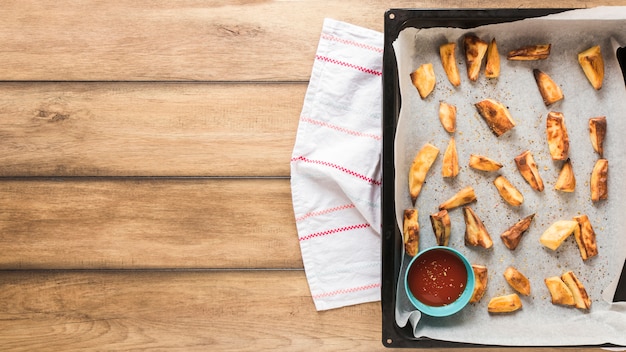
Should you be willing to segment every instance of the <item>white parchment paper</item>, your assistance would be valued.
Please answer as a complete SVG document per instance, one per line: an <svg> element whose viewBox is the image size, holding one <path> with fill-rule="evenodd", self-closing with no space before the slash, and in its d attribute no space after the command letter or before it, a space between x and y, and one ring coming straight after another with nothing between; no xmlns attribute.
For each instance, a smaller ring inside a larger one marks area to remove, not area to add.
<svg viewBox="0 0 626 352"><path fill-rule="evenodd" d="M624 143L626 136L626 91L615 53L615 42L626 46L626 7L604 7L503 24L491 25L471 29L439 28L426 29L408 28L402 31L394 45L398 62L402 103L395 142L396 196L397 221L401 229L402 210L412 207L408 189L408 172L415 154L427 141L440 148L440 155L431 169L415 206L419 210L420 250L436 245L428 214L436 212L439 204L467 185L473 186L479 200L471 205L483 221L494 242L492 249L467 247L464 243L465 226L461 209L451 210L452 232L450 245L467 255L472 263L486 265L489 271L488 289L482 300L447 318L424 317L410 305L404 291L404 268L409 258L404 256L397 293L396 321L399 326L412 325L415 336L462 342L505 345L571 345L611 343L626 346L626 303L611 303L617 278L626 257L626 163ZM568 219L581 214L588 214L597 235L599 255L583 263L573 236L567 239L556 252L539 244L539 236L555 220ZM570 155L577 181L576 192L570 193L555 192L554 185L562 163L550 159L545 133L546 116L549 111L559 111L564 114L570 140ZM477 83L467 79L462 40L466 33L473 33L487 42L496 37L501 58L501 76L497 79L484 78L484 66ZM608 126L604 156L609 162L609 199L595 204L590 201L589 176L598 155L592 150L588 130L588 118L606 115ZM593 302L589 311L553 305L543 279L559 275L571 269L583 283ZM502 277L507 266L514 266L530 279L533 291L529 297L522 296L523 309L511 314L492 315L486 311L490 297L514 292ZM442 179L441 174L442 156L450 137L439 123L438 110L440 100L457 106L457 130L454 134L459 155L460 173L455 179ZM507 105L517 124L515 128L498 138L491 131L473 105L484 98L492 98ZM577 61L577 54L594 45L600 45L605 61L604 87L596 92L588 82ZM545 185L545 192L536 192L523 180L512 159L527 148L532 151ZM565 96L564 100L549 107L544 105L531 72L535 67L546 72L561 86ZM421 100L408 75L422 63L433 63L437 79L436 88L427 99ZM455 88L450 84L441 65L438 48L444 42L457 42L457 60L462 79L461 87ZM506 61L506 53L522 45L552 43L551 56L546 60L520 62ZM519 220L532 213L537 215L515 251L507 250L498 235ZM505 176L524 194L525 202L521 207L511 207L500 198L492 182L500 174ZM496 173L479 172L467 166L471 153L481 154L500 161L505 166Z"/></svg>

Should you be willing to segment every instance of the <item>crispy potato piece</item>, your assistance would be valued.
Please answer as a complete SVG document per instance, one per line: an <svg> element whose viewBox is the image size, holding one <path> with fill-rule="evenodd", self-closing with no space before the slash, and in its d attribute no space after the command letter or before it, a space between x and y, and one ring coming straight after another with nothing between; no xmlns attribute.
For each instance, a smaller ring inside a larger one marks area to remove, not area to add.
<svg viewBox="0 0 626 352"><path fill-rule="evenodd" d="M465 241L466 245L479 246L486 248L491 248L493 244L492 240L484 225L481 220L469 206L466 206L463 208L464 212L464 217L466 226L465 237Z"/></svg>
<svg viewBox="0 0 626 352"><path fill-rule="evenodd" d="M516 311L522 308L522 304L521 300L516 293L501 296L493 297L488 304L488 313L508 313Z"/></svg>
<svg viewBox="0 0 626 352"><path fill-rule="evenodd" d="M414 256L418 253L419 249L419 236L420 230L418 220L418 209L405 209L403 216L403 240L406 253L410 256Z"/></svg>
<svg viewBox="0 0 626 352"><path fill-rule="evenodd" d="M439 210L450 210L457 207L467 204L476 200L476 196L474 190L471 186L467 186L459 191L453 196L444 202L439 205Z"/></svg>
<svg viewBox="0 0 626 352"><path fill-rule="evenodd" d="M568 158L569 148L569 139L566 126L565 127L564 115L560 112L552 111L548 113L546 121L546 126L547 140L550 154L553 160L565 160Z"/></svg>
<svg viewBox="0 0 626 352"><path fill-rule="evenodd" d="M574 298L575 307L582 309L589 309L591 306L591 301L588 295L584 286L578 279L572 271L568 271L560 277L570 290Z"/></svg>
<svg viewBox="0 0 626 352"><path fill-rule="evenodd" d="M576 182L570 158L565 161L562 167L555 185L555 189L560 191L567 192L574 192L576 186Z"/></svg>
<svg viewBox="0 0 626 352"><path fill-rule="evenodd" d="M575 231L575 237L582 259L586 260L597 255L598 253L598 247L596 241L596 236L595 232L587 215L582 214L584 215L576 216L573 219L578 222L581 231Z"/></svg>
<svg viewBox="0 0 626 352"><path fill-rule="evenodd" d="M603 200L608 198L608 160L604 159L598 159L595 164L592 172L590 180L591 196L592 201L596 201Z"/></svg>
<svg viewBox="0 0 626 352"><path fill-rule="evenodd" d="M499 193L502 198L509 204L513 206L519 206L523 203L524 199L523 195L503 176L499 175L493 182Z"/></svg>
<svg viewBox="0 0 626 352"><path fill-rule="evenodd" d="M451 232L451 223L448 211L444 209L436 213L430 215L431 223L436 240L437 245L442 246L448 246L449 241Z"/></svg>
<svg viewBox="0 0 626 352"><path fill-rule="evenodd" d="M603 143L606 135L607 123L605 115L600 117L589 118L589 127L590 137L593 149L599 154L600 158L603 158Z"/></svg>
<svg viewBox="0 0 626 352"><path fill-rule="evenodd" d="M461 83L460 75L458 69L455 57L456 43L452 42L440 45L440 56L443 67L449 81L453 86L458 87Z"/></svg>
<svg viewBox="0 0 626 352"><path fill-rule="evenodd" d="M510 286L516 291L522 295L529 296L531 291L531 287L530 282L527 277L520 272L516 268L509 266L503 274L505 279Z"/></svg>
<svg viewBox="0 0 626 352"><path fill-rule="evenodd" d="M551 296L551 300L552 304L571 306L575 304L573 295L571 291L559 276L555 276L544 279L544 281L549 291Z"/></svg>
<svg viewBox="0 0 626 352"><path fill-rule="evenodd" d="M442 170L442 177L455 177L459 174L458 156L454 136L450 140L443 157Z"/></svg>
<svg viewBox="0 0 626 352"><path fill-rule="evenodd" d="M465 55L467 67L467 73L468 77L471 81L475 81L478 79L483 59L484 58L488 48L488 43L482 40L474 35L466 35L464 38L464 45Z"/></svg>
<svg viewBox="0 0 626 352"><path fill-rule="evenodd" d="M426 143L416 155L410 168L408 180L410 193L413 204L415 204L417 198L420 192L428 172L437 157L439 153L439 149L430 143Z"/></svg>
<svg viewBox="0 0 626 352"><path fill-rule="evenodd" d="M476 280L472 296L469 302L471 303L475 303L479 302L484 295L486 291L488 282L488 271L487 267L482 265L472 264L472 268L474 272Z"/></svg>
<svg viewBox="0 0 626 352"><path fill-rule="evenodd" d="M417 69L410 74L410 77L414 86L416 87L421 98L424 99L432 92L435 86L436 82L436 78L433 67L432 63L428 63L422 65Z"/></svg>
<svg viewBox="0 0 626 352"><path fill-rule="evenodd" d="M446 131L450 133L454 133L456 129L456 106L444 102L440 102L439 111L439 118L442 125Z"/></svg>
<svg viewBox="0 0 626 352"><path fill-rule="evenodd" d="M487 50L486 57L485 76L488 78L495 78L499 77L500 73L500 58L497 46L496 40L497 39L493 38L489 45Z"/></svg>
<svg viewBox="0 0 626 352"><path fill-rule="evenodd" d="M496 161L485 156L474 154L470 154L469 166L475 169L483 171L496 171L503 167L503 165Z"/></svg>
<svg viewBox="0 0 626 352"><path fill-rule="evenodd" d="M534 218L535 214L530 214L532 215L527 216L519 221L501 234L500 236L503 242L508 249L513 250L518 246L524 233L528 230Z"/></svg>
<svg viewBox="0 0 626 352"><path fill-rule="evenodd" d="M517 167L519 171L522 176L528 183L532 188L540 192L544 191L544 185L541 177L539 173L537 165L530 151L526 150L516 157L514 159Z"/></svg>
<svg viewBox="0 0 626 352"><path fill-rule="evenodd" d="M580 65L583 70L585 75L595 90L600 90L603 84L604 70L604 63L602 54L600 46L596 45L578 54L578 61Z"/></svg>
<svg viewBox="0 0 626 352"><path fill-rule="evenodd" d="M526 46L510 51L507 56L508 61L509 60L524 61L541 60L549 58L551 48L551 44L541 44L539 45L532 45Z"/></svg>
<svg viewBox="0 0 626 352"><path fill-rule="evenodd" d="M506 106L492 99L486 99L475 104L475 106L490 128L498 137L515 127L516 124Z"/></svg>
<svg viewBox="0 0 626 352"><path fill-rule="evenodd" d="M554 103L563 99L564 97L563 93L561 89L552 79L549 75L545 73L538 69L533 70L534 77L545 105L548 106Z"/></svg>
<svg viewBox="0 0 626 352"><path fill-rule="evenodd" d="M552 224L544 232L540 238L540 243L546 247L550 249L555 250L561 245L563 241L573 233L578 230L578 223L573 220L558 220Z"/></svg>

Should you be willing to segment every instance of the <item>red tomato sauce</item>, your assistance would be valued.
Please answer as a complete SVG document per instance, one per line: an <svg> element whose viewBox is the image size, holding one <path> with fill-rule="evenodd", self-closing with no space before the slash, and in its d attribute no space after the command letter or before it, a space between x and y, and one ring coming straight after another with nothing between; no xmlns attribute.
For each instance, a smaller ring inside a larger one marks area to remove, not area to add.
<svg viewBox="0 0 626 352"><path fill-rule="evenodd" d="M453 253L439 249L435 249L427 252L420 256L413 264L408 274L408 284L411 291L416 298L423 303L430 306L443 306L452 303L461 295L465 288L467 282L468 274L463 262Z"/></svg>

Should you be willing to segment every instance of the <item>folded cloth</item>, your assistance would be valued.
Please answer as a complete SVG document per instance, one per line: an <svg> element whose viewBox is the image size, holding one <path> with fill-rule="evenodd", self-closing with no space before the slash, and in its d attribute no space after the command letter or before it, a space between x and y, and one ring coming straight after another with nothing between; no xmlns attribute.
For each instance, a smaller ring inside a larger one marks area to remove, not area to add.
<svg viewBox="0 0 626 352"><path fill-rule="evenodd" d="M316 310L325 310L349 305L380 300L381 275L380 200L381 177L380 160L382 141L381 122L383 33L330 19L325 18L307 91L304 100L291 161L291 180L292 198L300 246L306 275Z"/></svg>

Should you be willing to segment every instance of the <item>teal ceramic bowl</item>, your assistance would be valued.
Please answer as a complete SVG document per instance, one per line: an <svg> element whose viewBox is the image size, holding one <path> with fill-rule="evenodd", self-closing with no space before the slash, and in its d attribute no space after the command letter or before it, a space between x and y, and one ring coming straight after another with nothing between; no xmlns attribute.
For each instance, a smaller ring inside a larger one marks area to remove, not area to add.
<svg viewBox="0 0 626 352"><path fill-rule="evenodd" d="M434 317L442 317L449 316L458 312L466 306L471 298L475 285L475 276L471 265L465 256L453 248L442 246L435 246L418 253L410 262L405 273L405 291L411 303L422 313Z"/></svg>

